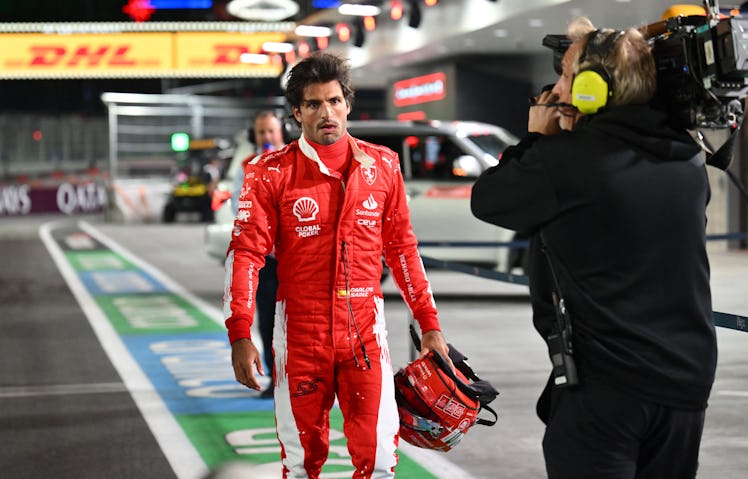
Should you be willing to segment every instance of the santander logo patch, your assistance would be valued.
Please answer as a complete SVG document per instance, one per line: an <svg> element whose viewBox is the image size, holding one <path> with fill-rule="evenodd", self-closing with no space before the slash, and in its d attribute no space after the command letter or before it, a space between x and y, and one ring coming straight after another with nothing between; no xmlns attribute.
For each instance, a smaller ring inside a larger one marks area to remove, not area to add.
<svg viewBox="0 0 748 479"><path fill-rule="evenodd" d="M362 204L366 209L370 210L374 210L378 207L378 203L375 200L372 194L370 194L368 198Z"/></svg>

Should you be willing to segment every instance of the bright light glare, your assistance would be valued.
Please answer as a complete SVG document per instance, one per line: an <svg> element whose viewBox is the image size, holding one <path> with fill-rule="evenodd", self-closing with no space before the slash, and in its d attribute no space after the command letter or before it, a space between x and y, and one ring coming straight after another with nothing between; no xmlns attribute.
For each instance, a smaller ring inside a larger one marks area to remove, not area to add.
<svg viewBox="0 0 748 479"><path fill-rule="evenodd" d="M290 43L284 42L266 42L262 44L262 49L267 52L280 53L286 53L294 50L294 46Z"/></svg>
<svg viewBox="0 0 748 479"><path fill-rule="evenodd" d="M247 53L242 53L239 58L242 63L259 64L267 64L270 60L270 56L265 54Z"/></svg>
<svg viewBox="0 0 748 479"><path fill-rule="evenodd" d="M295 30L296 35L300 36L313 37L329 37L333 31L328 27L320 26L304 25L298 25Z"/></svg>
<svg viewBox="0 0 748 479"><path fill-rule="evenodd" d="M372 5L350 4L342 4L338 9L339 13L343 15L366 16L375 16L381 14L381 8L377 6Z"/></svg>

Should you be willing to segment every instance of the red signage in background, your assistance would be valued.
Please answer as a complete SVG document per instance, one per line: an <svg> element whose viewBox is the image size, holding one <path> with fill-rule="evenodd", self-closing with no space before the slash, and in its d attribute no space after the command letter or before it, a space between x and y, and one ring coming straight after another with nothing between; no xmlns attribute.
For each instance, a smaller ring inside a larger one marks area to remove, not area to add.
<svg viewBox="0 0 748 479"><path fill-rule="evenodd" d="M446 98L446 75L442 72L439 72L431 74L399 81L394 84L394 102L395 106L400 107L434 101L440 100Z"/></svg>
<svg viewBox="0 0 748 479"><path fill-rule="evenodd" d="M126 6L122 7L122 11L131 17L135 22L143 22L149 20L151 16L155 11L155 8L151 5L149 0L129 0Z"/></svg>
<svg viewBox="0 0 748 479"><path fill-rule="evenodd" d="M403 113L397 115L397 120L402 121L406 121L410 120L414 121L419 120L426 120L426 112L418 110L420 111L416 111Z"/></svg>

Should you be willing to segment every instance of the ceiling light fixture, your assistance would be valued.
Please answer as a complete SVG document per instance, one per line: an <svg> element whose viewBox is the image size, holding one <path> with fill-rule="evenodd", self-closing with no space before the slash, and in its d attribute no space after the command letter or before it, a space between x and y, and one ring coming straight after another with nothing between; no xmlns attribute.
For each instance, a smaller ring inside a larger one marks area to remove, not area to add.
<svg viewBox="0 0 748 479"><path fill-rule="evenodd" d="M366 30L369 31L374 31L376 27L376 21L375 17L371 16L365 16L367 17L363 17L363 24Z"/></svg>
<svg viewBox="0 0 748 479"><path fill-rule="evenodd" d="M402 0L391 0L390 5L390 18L396 21L401 19L403 15L403 7Z"/></svg>
<svg viewBox="0 0 748 479"><path fill-rule="evenodd" d="M257 64L266 64L270 61L270 57L266 54L248 53L243 53L238 57L242 63Z"/></svg>
<svg viewBox="0 0 748 479"><path fill-rule="evenodd" d="M341 22L336 25L336 30L338 38L341 42L346 42L350 39L351 35L351 30L349 26L345 22Z"/></svg>
<svg viewBox="0 0 748 479"><path fill-rule="evenodd" d="M284 42L266 42L262 44L262 48L265 52L274 53L287 53L294 50L294 46L290 43Z"/></svg>
<svg viewBox="0 0 748 479"><path fill-rule="evenodd" d="M299 4L292 0L232 0L226 6L227 12L232 15L245 20L266 21L279 21L290 17L297 14L300 9Z"/></svg>
<svg viewBox="0 0 748 479"><path fill-rule="evenodd" d="M381 14L381 8L377 6L373 5L359 4L343 4L338 8L338 12L343 15L362 16L375 16Z"/></svg>
<svg viewBox="0 0 748 479"><path fill-rule="evenodd" d="M332 30L328 27L323 26L303 25L299 25L295 28L295 32L297 36L312 37L328 37L332 34Z"/></svg>
<svg viewBox="0 0 748 479"><path fill-rule="evenodd" d="M544 27L544 23L542 19L538 18L530 18L528 22L529 27L534 28L542 28Z"/></svg>
<svg viewBox="0 0 748 479"><path fill-rule="evenodd" d="M310 54L311 50L310 46L307 42L303 41L299 41L301 42L298 42L298 51L300 56L302 57L306 57Z"/></svg>

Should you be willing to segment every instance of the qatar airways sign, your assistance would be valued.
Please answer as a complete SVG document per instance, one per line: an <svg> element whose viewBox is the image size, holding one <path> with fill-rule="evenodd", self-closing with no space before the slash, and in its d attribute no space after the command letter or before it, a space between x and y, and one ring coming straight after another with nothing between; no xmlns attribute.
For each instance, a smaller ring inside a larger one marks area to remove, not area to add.
<svg viewBox="0 0 748 479"><path fill-rule="evenodd" d="M440 100L446 98L446 75L442 72L438 72L431 74L412 78L396 82L394 85L394 102L395 106L400 107Z"/></svg>
<svg viewBox="0 0 748 479"><path fill-rule="evenodd" d="M103 212L107 205L107 195L106 188L103 184L95 182L76 184L66 182L56 186L32 188L29 184L5 185L0 185L0 217L21 216L40 213L62 213L68 215Z"/></svg>

